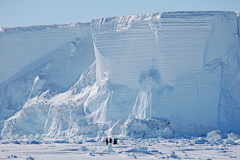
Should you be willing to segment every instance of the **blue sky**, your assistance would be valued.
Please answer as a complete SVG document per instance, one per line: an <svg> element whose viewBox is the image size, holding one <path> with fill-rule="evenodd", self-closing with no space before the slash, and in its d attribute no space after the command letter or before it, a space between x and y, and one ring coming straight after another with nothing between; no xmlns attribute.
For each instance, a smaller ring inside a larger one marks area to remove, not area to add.
<svg viewBox="0 0 240 160"><path fill-rule="evenodd" d="M76 22L87 22L93 19L98 18L116 16L120 16L132 14L142 14L159 12L180 11L240 11L240 0L0 0L0 27L7 27L28 26L35 25L58 24Z"/></svg>

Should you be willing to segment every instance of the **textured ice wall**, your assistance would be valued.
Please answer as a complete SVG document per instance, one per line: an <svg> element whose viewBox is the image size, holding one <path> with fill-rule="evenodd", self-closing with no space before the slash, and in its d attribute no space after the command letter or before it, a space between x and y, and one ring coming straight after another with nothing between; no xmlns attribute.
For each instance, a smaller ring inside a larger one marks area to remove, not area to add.
<svg viewBox="0 0 240 160"><path fill-rule="evenodd" d="M51 25L35 26L23 27L7 28L1 27L0 34L0 62L1 66L0 71L0 84L6 80L11 77L20 70L28 64L39 58L49 52L59 47L67 42L73 41L75 38L79 38L84 35L88 34L84 28L89 27L90 23L70 23L72 24Z"/></svg>
<svg viewBox="0 0 240 160"><path fill-rule="evenodd" d="M5 120L13 115L22 108L25 102L49 89L52 94L60 93L67 90L78 80L80 75L86 70L89 65L93 63L95 59L92 41L91 30L91 23L74 23L72 24L54 25L6 28L2 28L0 35L0 83L0 121Z"/></svg>
<svg viewBox="0 0 240 160"><path fill-rule="evenodd" d="M97 19L92 21L92 32L95 51L97 68L96 72L97 76L97 81L100 81L107 73L111 75L109 80L111 84L117 86L113 89L123 86L128 86L128 96L136 95L135 103L130 99L121 99L132 108L132 114L137 117L142 118L165 118L171 121L171 127L182 132L189 130L192 126L205 127L203 132L218 127L218 123L227 115L224 112L221 116L221 108L228 108L226 109L233 113L232 104L227 104L223 107L221 105L223 99L221 90L228 85L223 84L225 75L224 66L218 61L220 65L210 66L220 57L231 57L227 54L230 50L235 56L235 70L240 69L238 64L239 59L237 47L238 42L237 31L237 16L235 12L172 12L168 13L161 13L142 15L135 15ZM124 112L119 112L119 107L125 107L115 103L114 99L110 99L109 108L112 108L112 115L118 115L121 113L123 118L128 113ZM237 88L231 93L235 95L235 99L239 99L239 92ZM233 124L232 120L222 121ZM229 76L233 78L237 76L235 73ZM231 66L231 61L226 63ZM233 83L232 87L237 85ZM227 92L230 89L226 88ZM120 97L115 98L120 100ZM114 89L112 93L114 96ZM238 121L235 125L240 123Z"/></svg>
<svg viewBox="0 0 240 160"><path fill-rule="evenodd" d="M206 51L207 52L216 45L213 44L217 42L218 47L210 53L206 53L211 56L210 63L206 64L209 65L213 68L216 66L220 65L222 70L221 87L221 92L218 111L219 115L218 116L219 128L224 131L240 133L240 73L240 34L239 29L240 25L239 18L239 11L238 13L238 17L235 16L235 14L229 15L220 14L216 15L214 21L212 22L212 26L211 35L215 42L212 41L210 42ZM225 31L221 38L216 33L217 30L223 30L224 27Z"/></svg>
<svg viewBox="0 0 240 160"><path fill-rule="evenodd" d="M211 30L208 37L204 53L204 59L203 66L209 68L212 72L216 72L216 68L221 68L221 88L219 100L218 113L218 127L222 130L230 132L236 132L240 133L240 94L239 90L240 88L239 69L240 65L239 62L240 58L239 49L239 15L233 12L232 13L218 12L214 16L211 23Z"/></svg>
<svg viewBox="0 0 240 160"><path fill-rule="evenodd" d="M77 29L68 33L74 37L61 44L23 68L9 79L0 84L1 92L0 103L1 114L0 129L4 126L1 136L7 138L15 135L44 134L47 138L71 137L81 134L96 136L98 131L108 131L108 133L120 134L121 126L130 114L140 119L151 118L159 118L167 122L170 129L180 133L200 136L214 129L218 128L224 131L239 133L240 116L239 109L240 92L239 55L239 18L235 12L171 12L142 15L135 15L96 19L91 23L77 24L71 28L57 27L50 32L46 27L39 31L34 30L35 27L29 27L17 36L19 41L24 45L28 44L20 41L26 41L38 48L39 44L44 43L46 35L40 36L40 32L55 37L47 42L55 43L59 39L64 39L65 31ZM31 43L26 35L31 31L36 32L40 38L39 43ZM0 39L7 45L11 43L5 43L8 29L1 28ZM24 47L16 44L15 53L24 53ZM9 47L0 45L2 50L7 52ZM13 34L9 42L15 43ZM30 54L31 49L27 48L25 52ZM138 123L134 128L142 124ZM96 63L92 63L96 58Z"/></svg>
<svg viewBox="0 0 240 160"><path fill-rule="evenodd" d="M84 102L88 96L95 81L95 63L93 63L81 76L74 86L72 86L68 91L52 96L47 90L40 95L30 99L24 104L23 108L13 116L5 121L1 136L5 138L10 137L17 135L21 136L25 135L36 134L44 135L49 138L70 137L80 134L80 135L85 134L89 136L96 136L97 132L98 126L97 124L93 124L85 117L85 113L83 107Z"/></svg>

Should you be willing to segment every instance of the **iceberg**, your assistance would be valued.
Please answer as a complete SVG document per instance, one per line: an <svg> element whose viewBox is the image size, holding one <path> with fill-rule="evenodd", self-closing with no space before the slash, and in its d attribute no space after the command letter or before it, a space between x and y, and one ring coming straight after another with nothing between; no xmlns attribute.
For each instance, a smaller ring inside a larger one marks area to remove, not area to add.
<svg viewBox="0 0 240 160"><path fill-rule="evenodd" d="M137 95L133 106L131 100L124 99L132 110L133 116L141 118L165 118L171 121L170 127L179 132L185 132L183 126L205 126L208 131L219 127L224 130L240 132L238 126L232 127L228 125L221 127L224 123L229 124L233 124L230 119L233 118L237 120L233 123L239 124L237 110L239 102L239 80L236 78L239 73L239 29L237 23L239 18L235 12L171 12L169 13L161 13L141 15L135 15L97 19L92 21L92 33L97 66L96 75L97 81L100 81L106 72L111 72L111 77L110 82L114 84L121 85L129 87L128 95ZM235 112L227 105L229 101L234 101L235 105ZM223 95L224 89L228 97L224 98ZM230 113L222 112L230 109ZM111 99L111 106L114 105ZM231 91L229 87L233 87ZM130 114L126 112L122 114ZM226 104L224 107L222 103Z"/></svg>
<svg viewBox="0 0 240 160"><path fill-rule="evenodd" d="M149 137L165 136L170 137L177 133L197 136L204 135L214 130L219 130L224 132L240 134L240 50L240 25L239 12L169 12L112 17L95 19L90 22L59 25L36 26L9 28L1 28L0 33L0 122L1 136L6 139L17 134L20 136L38 134L50 138L67 138L81 135L96 137L99 132L112 135L141 136L147 133ZM154 123L154 127L148 127Z"/></svg>
<svg viewBox="0 0 240 160"><path fill-rule="evenodd" d="M91 34L91 23L79 23L75 24L56 25L42 26L21 27L11 28L4 28L4 31L0 32L0 62L1 66L0 71L0 121L8 119L21 109L28 100L35 97L48 90L50 90L51 94L57 94L68 90L75 84L79 77L95 60ZM17 73L14 68L21 68Z"/></svg>

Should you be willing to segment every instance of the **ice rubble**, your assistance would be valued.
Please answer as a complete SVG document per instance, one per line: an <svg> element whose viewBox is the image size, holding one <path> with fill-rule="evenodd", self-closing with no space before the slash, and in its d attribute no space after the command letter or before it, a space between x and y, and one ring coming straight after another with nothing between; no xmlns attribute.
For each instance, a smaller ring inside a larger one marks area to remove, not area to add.
<svg viewBox="0 0 240 160"><path fill-rule="evenodd" d="M6 139L17 135L21 136L35 134L39 134L46 138L69 138L81 135L92 137L99 137L101 132L104 136L117 135L139 137L162 137L169 138L184 135L204 136L209 132L216 129L227 132L240 133L240 103L239 40L240 22L238 14L234 12L168 12L161 13L104 18L96 19L89 23L82 23L61 25L6 28L2 28L0 34L0 43L1 59L3 66L0 71L2 75L0 87L0 122L1 136ZM8 53L12 55L32 55L31 57L22 57L20 63L17 56L8 64L4 59L4 55ZM8 74L4 71L9 64L11 70ZM198 143L204 143L205 139L199 139ZM17 65L21 70L14 69ZM19 42L10 41L15 39Z"/></svg>
<svg viewBox="0 0 240 160"><path fill-rule="evenodd" d="M122 135L129 136L137 138L139 138L146 137L144 138L155 137L172 138L173 136L173 132L169 129L168 125L171 123L169 121L162 119L164 120L158 119L150 119L152 118L144 119L137 119L130 115L129 117L123 126L122 131Z"/></svg>

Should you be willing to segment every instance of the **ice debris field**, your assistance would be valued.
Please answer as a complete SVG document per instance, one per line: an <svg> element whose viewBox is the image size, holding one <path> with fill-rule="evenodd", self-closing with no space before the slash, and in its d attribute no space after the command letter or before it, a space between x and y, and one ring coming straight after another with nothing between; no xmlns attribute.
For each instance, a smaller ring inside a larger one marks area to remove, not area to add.
<svg viewBox="0 0 240 160"><path fill-rule="evenodd" d="M90 22L55 25L48 25L8 28L0 27L0 159L7 159L118 159L240 159L240 153L240 23L239 12L232 12L169 12L133 15L95 19ZM116 138L119 143L106 145L104 140L108 137Z"/></svg>

